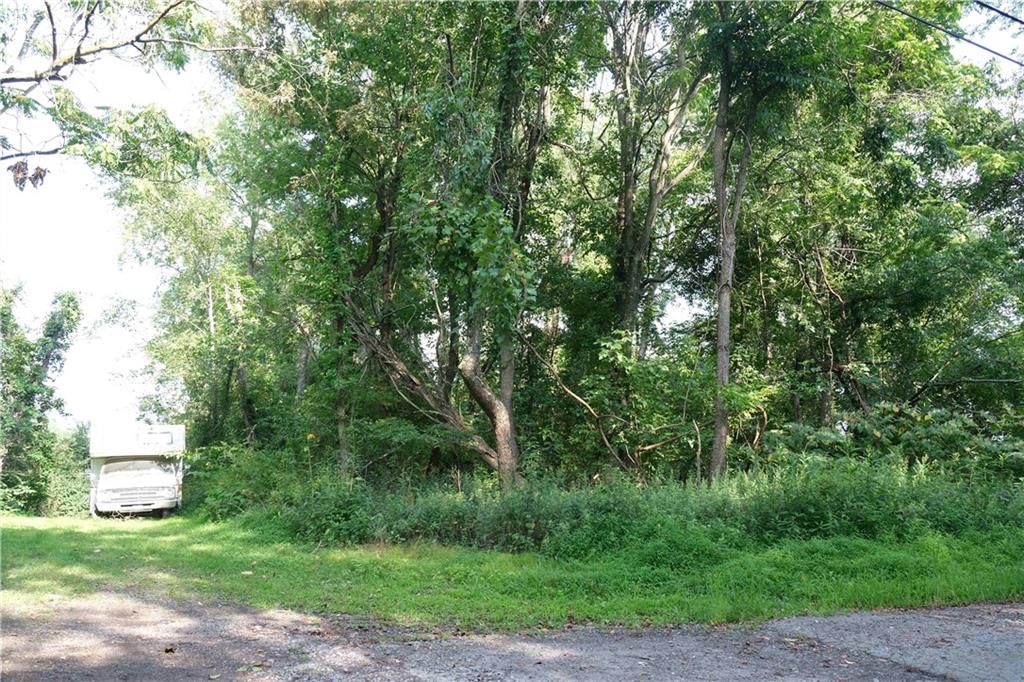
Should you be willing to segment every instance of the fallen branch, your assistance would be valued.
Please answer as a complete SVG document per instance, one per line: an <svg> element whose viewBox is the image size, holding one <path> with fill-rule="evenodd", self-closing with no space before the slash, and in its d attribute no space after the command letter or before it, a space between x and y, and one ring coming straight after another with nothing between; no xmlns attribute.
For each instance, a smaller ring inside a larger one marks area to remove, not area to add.
<svg viewBox="0 0 1024 682"><path fill-rule="evenodd" d="M553 365L547 361L525 337L520 333L520 337L524 344L544 366L561 390L583 407L591 417L603 444L607 451L623 468L627 468L625 463L611 443L603 427L603 420L609 416L600 414L583 398L566 385Z"/></svg>

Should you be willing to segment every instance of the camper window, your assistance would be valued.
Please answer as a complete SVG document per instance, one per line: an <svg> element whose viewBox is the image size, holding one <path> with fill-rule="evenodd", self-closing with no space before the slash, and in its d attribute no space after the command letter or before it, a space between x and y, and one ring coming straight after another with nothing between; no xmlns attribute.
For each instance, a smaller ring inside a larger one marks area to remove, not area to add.
<svg viewBox="0 0 1024 682"><path fill-rule="evenodd" d="M174 464L170 462L153 460L133 460L129 461L122 461L105 464L102 469L102 474L108 474L122 472L132 472L147 471L157 469L165 473L172 474L175 472Z"/></svg>

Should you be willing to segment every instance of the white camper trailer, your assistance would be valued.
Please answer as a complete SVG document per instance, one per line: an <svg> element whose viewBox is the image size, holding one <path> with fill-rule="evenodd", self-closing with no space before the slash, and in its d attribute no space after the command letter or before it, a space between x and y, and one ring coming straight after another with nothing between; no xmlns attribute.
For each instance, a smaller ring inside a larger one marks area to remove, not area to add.
<svg viewBox="0 0 1024 682"><path fill-rule="evenodd" d="M90 511L95 515L108 512L133 513L148 511L160 511L165 516L180 508L183 470L183 453L185 449L185 429L183 425L138 425L133 427L123 428L93 429L90 439L91 480L90 499Z"/></svg>

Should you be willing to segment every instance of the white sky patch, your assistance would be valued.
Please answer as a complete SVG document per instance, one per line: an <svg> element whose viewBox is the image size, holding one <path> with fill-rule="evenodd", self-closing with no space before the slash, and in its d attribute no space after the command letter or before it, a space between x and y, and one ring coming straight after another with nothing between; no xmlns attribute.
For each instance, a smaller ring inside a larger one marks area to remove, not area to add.
<svg viewBox="0 0 1024 682"><path fill-rule="evenodd" d="M1002 54L1024 62L1024 32L1007 28L1005 20L1000 24L985 27L985 23L995 15L986 10L980 10L966 17L962 23L962 27L970 39ZM994 62L1003 78L1019 77L1024 69L983 49L962 41L950 38L952 53L957 59L979 65ZM1000 3L993 0L990 4L999 5ZM1008 6L1003 9L1014 10Z"/></svg>
<svg viewBox="0 0 1024 682"><path fill-rule="evenodd" d="M31 167L40 165L50 170L42 187L17 190L7 173L0 174L0 284L6 287L22 286L16 316L35 336L48 313L53 297L61 291L74 291L81 298L83 318L61 372L53 383L68 415L50 415L61 427L77 421L99 423L135 421L140 398L154 391L152 384L140 373L147 363L143 345L153 334L152 318L162 274L156 267L123 260L123 215L106 195L105 183L79 158L51 156L28 159ZM232 102L209 69L196 63L181 73L163 71L149 72L130 62L108 58L87 73L79 72L70 84L86 106L136 107L155 106L166 110L176 125L193 132L211 128ZM104 314L123 301L135 304L133 319L127 324L104 324ZM21 122L21 129L37 133L45 124ZM0 123L10 127L10 119Z"/></svg>

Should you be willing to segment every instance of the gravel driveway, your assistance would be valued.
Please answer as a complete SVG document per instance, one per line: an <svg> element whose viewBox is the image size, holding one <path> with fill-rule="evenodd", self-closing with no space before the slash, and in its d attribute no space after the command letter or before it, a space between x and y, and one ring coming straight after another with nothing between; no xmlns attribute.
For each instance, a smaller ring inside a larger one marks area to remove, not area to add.
<svg viewBox="0 0 1024 682"><path fill-rule="evenodd" d="M857 613L819 618L805 617L777 620L758 627L689 627L644 630L577 628L521 635L487 635L418 631L340 616L311 616L282 610L260 611L233 605L194 601L186 602L138 594L102 593L72 600L53 598L44 604L4 606L2 629L3 682L75 680L337 680L766 680L1024 680L1024 604L985 605L924 610Z"/></svg>

